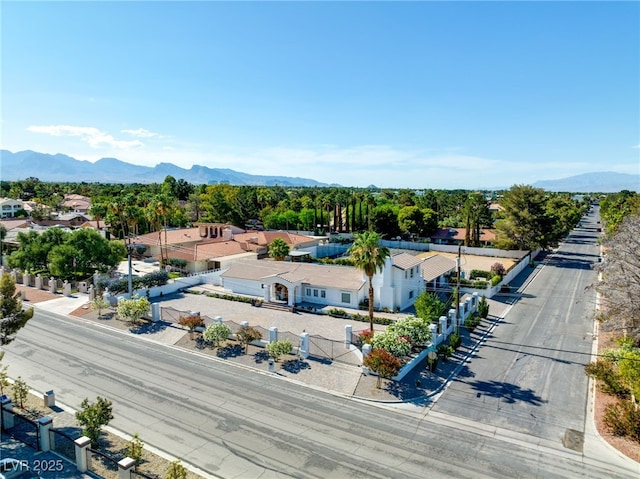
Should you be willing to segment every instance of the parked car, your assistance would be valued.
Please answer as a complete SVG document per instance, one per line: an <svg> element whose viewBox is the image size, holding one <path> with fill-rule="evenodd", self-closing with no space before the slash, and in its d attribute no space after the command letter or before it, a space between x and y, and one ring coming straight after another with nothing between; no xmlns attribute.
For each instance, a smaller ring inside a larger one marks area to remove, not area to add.
<svg viewBox="0 0 640 479"><path fill-rule="evenodd" d="M0 460L0 479L39 479L40 477L37 473L32 471L29 466L27 461L10 458L7 458Z"/></svg>

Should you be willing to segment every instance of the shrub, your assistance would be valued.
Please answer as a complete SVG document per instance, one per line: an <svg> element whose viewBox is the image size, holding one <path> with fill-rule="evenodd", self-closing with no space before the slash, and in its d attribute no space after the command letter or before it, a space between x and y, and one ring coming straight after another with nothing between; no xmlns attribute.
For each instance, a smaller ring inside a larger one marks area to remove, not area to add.
<svg viewBox="0 0 640 479"><path fill-rule="evenodd" d="M244 345L245 354L249 343L262 339L262 335L260 331L253 327L246 325L242 325L236 333L236 337L240 343Z"/></svg>
<svg viewBox="0 0 640 479"><path fill-rule="evenodd" d="M135 464L138 465L142 463L142 457L144 445L143 441L139 438L138 433L135 433L132 438L128 443L126 449L126 455L135 461Z"/></svg>
<svg viewBox="0 0 640 479"><path fill-rule="evenodd" d="M492 277L493 276L499 276L503 277L505 275L506 271L506 270L503 264L499 262L497 262L492 265L490 269Z"/></svg>
<svg viewBox="0 0 640 479"><path fill-rule="evenodd" d="M98 448L98 441L102 427L107 425L113 417L112 410L112 402L98 396L95 403L89 403L88 398L84 399L81 404L82 411L76 412L76 418L78 422L83 428L83 434L91 440L91 446L94 450Z"/></svg>
<svg viewBox="0 0 640 479"><path fill-rule="evenodd" d="M496 275L491 278L491 283L492 287L496 286L501 282L503 278L499 275Z"/></svg>
<svg viewBox="0 0 640 479"><path fill-rule="evenodd" d="M383 349L398 358L407 356L411 351L411 344L406 336L397 336L393 331L386 331L384 332L378 332L374 334L371 343L373 349Z"/></svg>
<svg viewBox="0 0 640 479"><path fill-rule="evenodd" d="M449 344L454 350L458 348L461 344L462 340L458 333L454 332L449 337Z"/></svg>
<svg viewBox="0 0 640 479"><path fill-rule="evenodd" d="M473 315L466 318L464 322L464 325L467 330L472 331L480 324L481 320L480 316L476 313L473 314Z"/></svg>
<svg viewBox="0 0 640 479"><path fill-rule="evenodd" d="M364 360L362 364L378 375L376 386L379 389L381 385L381 378L390 378L396 375L402 365L401 361L394 355L383 349L373 349L368 356Z"/></svg>
<svg viewBox="0 0 640 479"><path fill-rule="evenodd" d="M280 357L286 354L291 353L292 347L292 343L288 340L280 341L276 340L268 344L266 348L269 355L277 362Z"/></svg>
<svg viewBox="0 0 640 479"><path fill-rule="evenodd" d="M187 469L181 464L180 460L176 460L171 462L167 470L166 479L187 479Z"/></svg>
<svg viewBox="0 0 640 479"><path fill-rule="evenodd" d="M603 392L617 396L621 398L626 398L629 394L629 390L624 384L617 370L615 363L609 359L605 358L592 363L585 365L585 373L589 376L601 382L601 388Z"/></svg>
<svg viewBox="0 0 640 479"><path fill-rule="evenodd" d="M374 335L374 331L368 329L360 332L358 335L360 339L363 344L370 344L372 340Z"/></svg>
<svg viewBox="0 0 640 479"><path fill-rule="evenodd" d="M214 323L207 326L202 335L204 340L211 344L215 349L219 346L221 342L225 341L231 333L230 328L226 324L222 323Z"/></svg>
<svg viewBox="0 0 640 479"><path fill-rule="evenodd" d="M332 316L339 317L343 317L347 316L347 314L344 310L336 308L331 308L328 312L329 315Z"/></svg>
<svg viewBox="0 0 640 479"><path fill-rule="evenodd" d="M409 316L399 320L392 324L387 328L387 332L391 332L397 336L406 336L413 345L420 344L425 344L431 340L431 333L429 328L430 324L430 320L413 316Z"/></svg>
<svg viewBox="0 0 640 479"><path fill-rule="evenodd" d="M489 311L489 305L485 297L483 296L482 296L479 301L478 308L478 314L479 314L481 318L487 318Z"/></svg>
<svg viewBox="0 0 640 479"><path fill-rule="evenodd" d="M168 263L171 266L179 269L183 269L187 266L187 262L185 259L177 258L169 258Z"/></svg>
<svg viewBox="0 0 640 479"><path fill-rule="evenodd" d="M19 376L16 380L13 385L13 395L14 401L18 404L20 408L24 409L24 402L27 398L29 392L29 388L24 380Z"/></svg>
<svg viewBox="0 0 640 479"><path fill-rule="evenodd" d="M454 349L449 345L441 344L437 347L437 351L436 349L438 355L443 357L445 360L454 354Z"/></svg>
<svg viewBox="0 0 640 479"><path fill-rule="evenodd" d="M492 272L482 270L472 269L470 273L470 278L484 278L489 279L493 276Z"/></svg>
<svg viewBox="0 0 640 479"><path fill-rule="evenodd" d="M194 331L196 327L204 326L204 320L201 316L195 315L190 315L186 316L180 316L178 322L179 325L188 328L190 332Z"/></svg>
<svg viewBox="0 0 640 479"><path fill-rule="evenodd" d="M631 401L624 401L620 403L608 405L603 416L603 421L610 429L612 433L617 436L626 436L637 442L640 442L640 409L637 409Z"/></svg>

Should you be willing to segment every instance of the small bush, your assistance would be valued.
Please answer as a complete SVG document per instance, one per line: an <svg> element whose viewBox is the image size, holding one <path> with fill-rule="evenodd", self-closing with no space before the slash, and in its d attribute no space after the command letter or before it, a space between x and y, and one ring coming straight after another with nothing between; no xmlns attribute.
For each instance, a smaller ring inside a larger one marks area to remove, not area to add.
<svg viewBox="0 0 640 479"><path fill-rule="evenodd" d="M480 316L476 313L473 314L473 315L466 318L464 322L464 325L466 329L470 331L474 331L476 327L480 324L481 320Z"/></svg>
<svg viewBox="0 0 640 479"><path fill-rule="evenodd" d="M460 346L462 342L462 338L460 337L458 333L454 332L449 337L449 343L451 347L455 350L456 349Z"/></svg>
<svg viewBox="0 0 640 479"><path fill-rule="evenodd" d="M128 443L126 449L126 455L135 461L136 466L142 464L142 457L144 445L143 441L139 437L136 432Z"/></svg>
<svg viewBox="0 0 640 479"><path fill-rule="evenodd" d="M280 357L287 354L290 354L292 349L292 344L288 339L283 341L276 341L269 343L266 347L268 354L277 362Z"/></svg>
<svg viewBox="0 0 640 479"><path fill-rule="evenodd" d="M360 339L363 344L370 344L373 338L374 334L375 333L371 330L366 329L360 332L358 335Z"/></svg>
<svg viewBox="0 0 640 479"><path fill-rule="evenodd" d="M472 269L470 273L470 278L483 278L490 279L493 275L491 272L482 270Z"/></svg>
<svg viewBox="0 0 640 479"><path fill-rule="evenodd" d="M492 265L490 269L492 277L493 276L504 276L506 272L505 268L503 264L499 262L497 262Z"/></svg>
<svg viewBox="0 0 640 479"><path fill-rule="evenodd" d="M204 320L201 316L195 315L190 315L186 316L180 316L178 322L179 325L188 328L189 331L194 331L196 327L204 326Z"/></svg>
<svg viewBox="0 0 640 479"><path fill-rule="evenodd" d="M445 359L446 359L453 355L455 351L454 350L450 345L440 344L437 348L437 354Z"/></svg>
<svg viewBox="0 0 640 479"><path fill-rule="evenodd" d="M491 278L491 283L492 287L494 287L498 285L502 280L503 279L501 275L496 275Z"/></svg>
<svg viewBox="0 0 640 479"><path fill-rule="evenodd" d="M629 397L629 390L624 384L617 370L615 363L609 359L605 359L601 359L586 365L585 368L585 372L587 375L600 381L600 386L603 392L623 398Z"/></svg>
<svg viewBox="0 0 640 479"><path fill-rule="evenodd" d="M478 314L479 314L481 318L487 318L489 311L489 305L485 297L483 296L482 296L479 301L478 306Z"/></svg>
<svg viewBox="0 0 640 479"><path fill-rule="evenodd" d="M628 437L636 442L640 442L640 410L636 409L631 401L624 401L618 404L611 404L607 406L603 419L604 423L610 428L612 434L619 436Z"/></svg>
<svg viewBox="0 0 640 479"><path fill-rule="evenodd" d="M343 317L347 316L347 314L344 310L336 308L331 308L328 312L328 313L330 316L339 317Z"/></svg>

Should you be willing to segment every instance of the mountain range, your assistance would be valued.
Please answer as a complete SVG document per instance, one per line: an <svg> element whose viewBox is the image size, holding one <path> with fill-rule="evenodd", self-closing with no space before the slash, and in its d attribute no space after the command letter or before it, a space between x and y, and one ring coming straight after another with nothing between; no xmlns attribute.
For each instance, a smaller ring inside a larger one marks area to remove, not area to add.
<svg viewBox="0 0 640 479"><path fill-rule="evenodd" d="M162 183L168 175L195 184L209 184L226 183L235 185L286 186L331 186L311 179L297 177L253 175L232 170L194 165L188 170L169 163L160 163L153 167L135 165L113 158L102 158L94 163L75 159L63 154L49 155L28 150L14 153L7 150L0 150L0 175L3 181L14 181L32 177L48 182L91 182L114 183Z"/></svg>
<svg viewBox="0 0 640 479"><path fill-rule="evenodd" d="M162 183L167 175L195 184L210 184L225 183L236 185L325 187L340 185L322 183L312 179L298 177L253 175L229 169L213 168L196 165L187 170L170 163L160 163L153 167L135 165L113 158L103 158L95 162L77 160L64 154L51 155L28 150L14 153L7 150L0 150L0 178L4 181L14 181L34 177L47 182L91 182L114 183ZM607 193L625 190L640 192L640 175L625 174L612 172L593 172L561 179L537 181L532 186L550 191L585 192L598 192ZM485 188L489 190L509 189L507 188Z"/></svg>

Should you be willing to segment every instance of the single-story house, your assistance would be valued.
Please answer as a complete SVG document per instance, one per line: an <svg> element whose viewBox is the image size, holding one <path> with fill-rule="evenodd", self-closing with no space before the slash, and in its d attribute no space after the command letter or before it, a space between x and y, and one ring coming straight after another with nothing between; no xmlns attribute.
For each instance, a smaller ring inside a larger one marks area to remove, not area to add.
<svg viewBox="0 0 640 479"><path fill-rule="evenodd" d="M65 194L63 200L62 207L72 212L77 213L88 213L91 207L91 202L90 198L82 195L76 194Z"/></svg>
<svg viewBox="0 0 640 479"><path fill-rule="evenodd" d="M222 286L231 293L242 294L261 297L265 302L281 302L291 306L303 303L316 304L320 307L328 306L357 309L368 300L368 279L364 273L355 267L266 260L233 262L221 275ZM387 258L382 272L374 275L372 283L374 290L374 306L379 309L402 310L412 305L416 298L426 288L421 273L422 260L407 253L401 253Z"/></svg>
<svg viewBox="0 0 640 479"><path fill-rule="evenodd" d="M159 258L164 255L169 258L183 259L187 261L186 270L195 273L223 268L240 259L261 258L268 256L268 245L276 238L282 239L293 249L316 245L318 240L307 236L295 234L284 231L255 231L247 232L241 228L232 225L216 223L198 223L195 227L170 230L150 233L133 238L132 242L137 245L143 245L147 247L146 256ZM160 246L164 250L161 256Z"/></svg>
<svg viewBox="0 0 640 479"><path fill-rule="evenodd" d="M452 245L460 245L464 244L466 233L466 228L438 228L435 233L430 236L431 241L435 244ZM493 230L482 229L480 233L480 242L482 246L491 246L495 242L496 236Z"/></svg>

